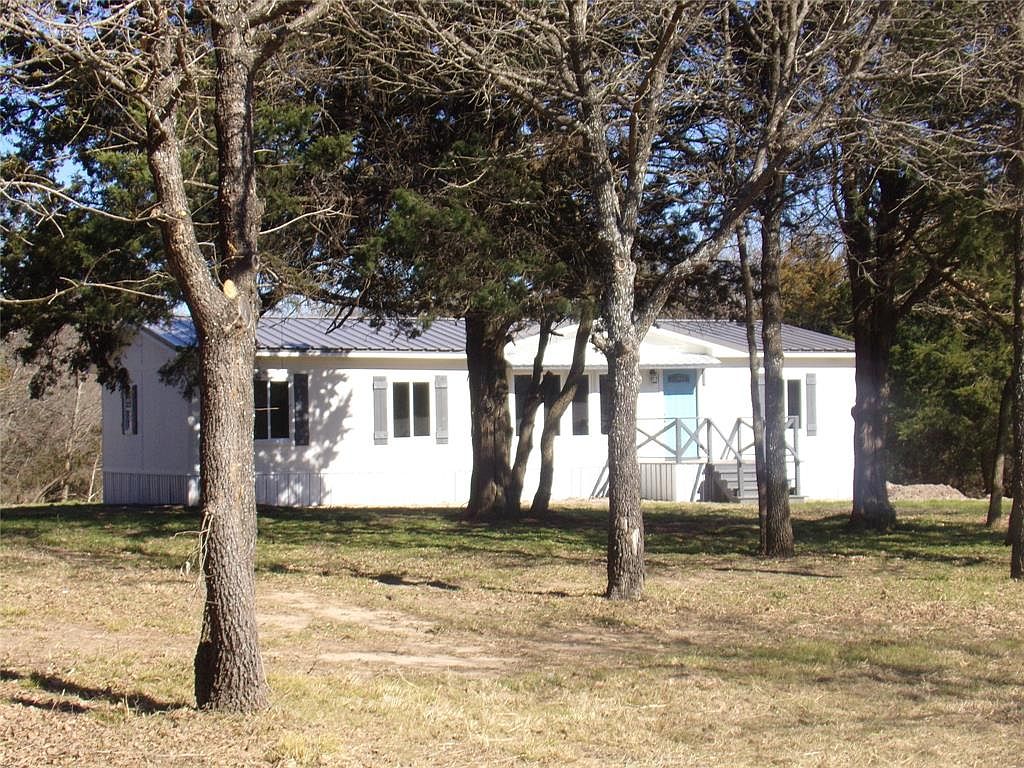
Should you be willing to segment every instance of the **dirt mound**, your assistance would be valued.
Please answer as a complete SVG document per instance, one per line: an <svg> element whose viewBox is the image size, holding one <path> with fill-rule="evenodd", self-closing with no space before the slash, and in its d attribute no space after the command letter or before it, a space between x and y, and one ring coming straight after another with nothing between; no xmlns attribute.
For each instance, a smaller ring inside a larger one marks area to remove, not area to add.
<svg viewBox="0 0 1024 768"><path fill-rule="evenodd" d="M887 483L889 499L893 501L908 500L950 500L967 499L965 495L952 486L939 484L926 484L902 485Z"/></svg>

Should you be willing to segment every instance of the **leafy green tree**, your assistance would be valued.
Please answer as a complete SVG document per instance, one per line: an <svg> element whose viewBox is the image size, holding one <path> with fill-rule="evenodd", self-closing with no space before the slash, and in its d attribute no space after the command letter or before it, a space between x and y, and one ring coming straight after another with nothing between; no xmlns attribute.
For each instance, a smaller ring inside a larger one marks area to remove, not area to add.
<svg viewBox="0 0 1024 768"><path fill-rule="evenodd" d="M897 482L949 483L971 494L988 489L999 422L998 408L1009 371L1010 355L1006 335L988 325L965 322L964 312L936 313L934 306L911 314L901 326L894 344L892 362L893 394L893 480Z"/></svg>
<svg viewBox="0 0 1024 768"><path fill-rule="evenodd" d="M579 201L564 184L565 163L573 163L572 154L552 142L539 144L521 115L510 109L482 113L466 96L435 99L428 97L393 99L391 119L406 125L406 143L395 148L389 132L372 127L360 134L357 162L366 162L375 175L390 174L395 193L382 196L378 231L367 231L365 240L352 250L353 277L364 285L358 292L360 304L376 314L419 318L423 323L441 315L459 317L465 320L471 408L473 462L468 517L517 515L529 442L520 441L516 466L510 465L512 427L508 405L508 371L503 352L514 331L532 320L547 323L571 313L572 302L586 289L587 250L579 236L581 216Z"/></svg>

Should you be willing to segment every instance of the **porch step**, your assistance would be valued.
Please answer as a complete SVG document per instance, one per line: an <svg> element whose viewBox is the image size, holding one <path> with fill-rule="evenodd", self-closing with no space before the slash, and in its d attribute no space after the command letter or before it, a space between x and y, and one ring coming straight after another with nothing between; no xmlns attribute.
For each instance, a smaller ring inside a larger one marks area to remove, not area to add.
<svg viewBox="0 0 1024 768"><path fill-rule="evenodd" d="M735 502L757 500L757 487L756 468L753 462L745 463L739 467L735 461L710 462L706 465L704 482L701 487L701 497L702 501Z"/></svg>

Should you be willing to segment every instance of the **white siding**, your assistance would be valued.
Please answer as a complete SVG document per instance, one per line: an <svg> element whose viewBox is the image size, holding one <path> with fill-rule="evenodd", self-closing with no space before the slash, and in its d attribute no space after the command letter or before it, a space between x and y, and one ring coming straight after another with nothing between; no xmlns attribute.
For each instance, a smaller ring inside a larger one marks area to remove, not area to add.
<svg viewBox="0 0 1024 768"><path fill-rule="evenodd" d="M439 505L464 503L468 498L470 460L468 383L463 362L425 357L418 361L353 360L332 356L302 358L259 357L258 368L266 371L291 370L309 374L309 446L295 446L291 440L255 441L258 498L262 503L343 505ZM430 435L395 438L392 405L392 385L396 382L424 382L430 386ZM388 383L388 438L385 444L375 444L373 424L373 378L384 376ZM435 377L448 376L448 443L437 443Z"/></svg>
<svg viewBox="0 0 1024 768"><path fill-rule="evenodd" d="M451 355L381 355L377 358L291 354L257 356L257 375L288 381L295 372L309 375L309 446L295 446L293 438L254 441L257 498L260 503L286 505L363 505L408 506L464 504L468 497L471 463L469 392L464 358ZM175 352L145 331L126 351L124 359L139 389L139 435L122 435L120 393L105 392L103 426L105 493L108 503L198 503L198 406L160 382L157 371ZM808 498L847 498L851 497L853 373L852 356L798 356L786 361L786 377L806 381L806 373L816 374L817 434L806 435L806 423L800 430L801 493ZM589 435L572 435L572 407L566 410L555 445L554 499L589 497L606 481L607 436L600 434L599 373L604 372L604 356L589 351ZM738 418L751 416L746 357L732 350L693 347L693 352L717 356L723 364L702 369L697 384L698 417L711 419L727 435ZM431 393L430 436L394 437L393 390L394 382L427 382ZM700 466L686 463L670 470L646 469L649 493L688 500L696 487ZM654 423L664 418L663 369L655 365L642 365L638 417ZM378 444L374 439L374 376L387 379L387 442ZM448 442L437 442L436 377L447 377ZM522 500L529 504L539 475L539 448L533 449ZM543 413L540 408L534 443L539 445ZM721 451L721 438L712 435L712 451Z"/></svg>
<svg viewBox="0 0 1024 768"><path fill-rule="evenodd" d="M800 493L808 499L848 499L852 497L853 439L853 423L851 411L854 401L854 372L852 359L821 361L795 355L785 361L784 379L800 379L806 416L806 373L814 373L816 377L816 401L817 429L815 435L807 435L806 418L798 432L798 452L800 459ZM713 419L727 435L740 414L749 421L751 414L749 374L745 361L737 361L704 371L699 390L701 417ZM716 435L711 449L717 454L720 443Z"/></svg>
<svg viewBox="0 0 1024 768"><path fill-rule="evenodd" d="M161 383L158 370L175 356L174 351L147 332L141 332L123 352L122 359L131 376L131 383L138 387L138 434L123 434L121 419L121 391L104 390L102 395L103 431L104 500L108 503L180 504L198 502L198 405L183 398L179 391Z"/></svg>

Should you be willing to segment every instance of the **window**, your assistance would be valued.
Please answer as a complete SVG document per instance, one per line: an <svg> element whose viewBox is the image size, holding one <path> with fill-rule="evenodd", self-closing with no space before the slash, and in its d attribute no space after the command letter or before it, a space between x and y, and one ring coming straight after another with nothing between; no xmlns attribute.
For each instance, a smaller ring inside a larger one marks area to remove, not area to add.
<svg viewBox="0 0 1024 768"><path fill-rule="evenodd" d="M611 399L611 387L609 374L601 374L599 377L599 390L601 421L601 434L607 435L609 432L612 418Z"/></svg>
<svg viewBox="0 0 1024 768"><path fill-rule="evenodd" d="M532 379L531 375L515 375L513 380L514 402L515 433L519 434L521 424L526 405L527 397Z"/></svg>
<svg viewBox="0 0 1024 768"><path fill-rule="evenodd" d="M787 396L786 400L787 404L787 417L796 419L796 425L799 429L802 425L801 381L796 379L794 380L787 380Z"/></svg>
<svg viewBox="0 0 1024 768"><path fill-rule="evenodd" d="M561 385L560 376L549 372L545 374L542 384L542 391L544 403L545 419L546 420L548 411L552 408L560 393L561 389ZM560 435L560 423L556 423L554 429L554 435Z"/></svg>
<svg viewBox="0 0 1024 768"><path fill-rule="evenodd" d="M272 381L256 378L254 382L254 440L275 439L286 439L290 437L289 416L289 381Z"/></svg>
<svg viewBox="0 0 1024 768"><path fill-rule="evenodd" d="M572 403L572 431L573 435L589 435L589 411L588 407L589 397L589 377L585 375L580 377L575 392Z"/></svg>
<svg viewBox="0 0 1024 768"><path fill-rule="evenodd" d="M414 436L430 436L430 385L426 382L395 382L392 387L393 433L395 438Z"/></svg>
<svg viewBox="0 0 1024 768"><path fill-rule="evenodd" d="M137 385L131 385L121 389L122 419L122 434L127 435L138 435L138 389Z"/></svg>
<svg viewBox="0 0 1024 768"><path fill-rule="evenodd" d="M394 438L431 435L431 401L430 386L428 382L389 382L386 376L374 376L372 393L373 421L373 440L375 445L388 445L390 425ZM435 439L438 444L448 444L448 398L447 375L434 376L435 426ZM390 415L387 408L390 400L392 410Z"/></svg>

